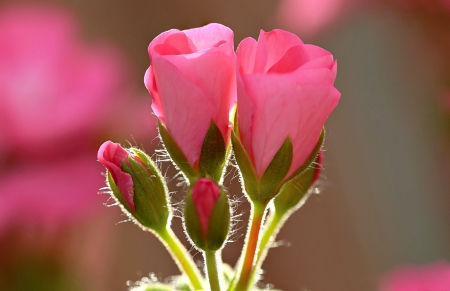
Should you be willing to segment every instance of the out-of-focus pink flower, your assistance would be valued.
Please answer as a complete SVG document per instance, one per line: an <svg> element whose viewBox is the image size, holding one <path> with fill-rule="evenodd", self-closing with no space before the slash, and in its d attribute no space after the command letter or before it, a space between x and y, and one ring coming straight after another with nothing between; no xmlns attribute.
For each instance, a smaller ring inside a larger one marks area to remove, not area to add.
<svg viewBox="0 0 450 291"><path fill-rule="evenodd" d="M108 141L102 144L98 152L98 160L102 165L106 167L111 174L113 179L124 198L129 207L133 210L135 210L135 206L133 201L134 193L134 188L133 181L131 175L121 170L121 166L124 162L128 164L128 160L131 155L123 148L119 144ZM139 162L139 159L135 159Z"/></svg>
<svg viewBox="0 0 450 291"><path fill-rule="evenodd" d="M339 101L340 94L333 85L336 77L337 65L331 54L327 51L316 46L304 44L296 35L282 30L274 30L270 32L261 31L258 41L251 38L244 39L240 44L237 51L238 65L238 122L240 136L244 147L249 154L259 177L263 174L269 164L288 136L293 144L293 161L288 176L305 162L317 143L323 126L326 120Z"/></svg>
<svg viewBox="0 0 450 291"><path fill-rule="evenodd" d="M104 183L104 178L99 174L101 168L90 154L83 154L43 165L25 165L0 177L0 235L10 227L16 227L23 230L26 235L29 231L33 233L37 230L49 234L55 233L62 226L83 218L94 210L101 209L105 200L104 196L96 195L100 186Z"/></svg>
<svg viewBox="0 0 450 291"><path fill-rule="evenodd" d="M380 291L436 291L450 291L450 264L443 260L425 265L407 265L398 267L386 275L381 284Z"/></svg>
<svg viewBox="0 0 450 291"><path fill-rule="evenodd" d="M148 50L151 60L151 65L145 74L145 84L152 96L152 108L156 115L165 126L192 165L199 159L203 141L212 119L223 133L226 143L230 140L229 113L236 101L235 60L233 41L233 33L229 28L219 24L210 24L203 27L181 31L177 30L170 30L159 35L150 44Z"/></svg>
<svg viewBox="0 0 450 291"><path fill-rule="evenodd" d="M315 35L331 25L340 17L341 17L345 10L353 4L353 0L280 0L276 15L276 21L282 26L287 29L295 32L303 36L308 36Z"/></svg>
<svg viewBox="0 0 450 291"><path fill-rule="evenodd" d="M192 196L200 221L202 228L203 233L206 234L208 229L209 222L212 211L220 195L220 188L211 180L206 178L202 178L197 181L192 190Z"/></svg>
<svg viewBox="0 0 450 291"><path fill-rule="evenodd" d="M81 41L76 23L72 15L64 10L49 6L25 5L10 5L0 10L0 80L0 137L12 151L20 151L21 155L31 152L31 156L53 154L58 151L64 151L85 146L87 142L106 122L107 117L115 107L111 105L118 100L123 89L125 75L123 57L112 47L105 45L88 45Z"/></svg>

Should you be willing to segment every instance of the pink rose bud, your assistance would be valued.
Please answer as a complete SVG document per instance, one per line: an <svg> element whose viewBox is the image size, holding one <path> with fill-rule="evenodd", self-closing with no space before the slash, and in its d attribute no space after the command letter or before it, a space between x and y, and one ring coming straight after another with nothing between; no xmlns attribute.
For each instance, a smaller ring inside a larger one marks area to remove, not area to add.
<svg viewBox="0 0 450 291"><path fill-rule="evenodd" d="M229 144L230 124L230 112L236 101L236 64L233 41L233 31L222 25L213 23L202 27L180 31L173 29L165 32L156 37L150 44L148 50L151 61L151 65L147 71L144 80L153 100L152 109L182 152L190 165L196 169L201 154L203 142L212 122L218 127L227 146ZM178 165L184 162L177 162L175 155L168 149L170 154Z"/></svg>
<svg viewBox="0 0 450 291"><path fill-rule="evenodd" d="M401 266L386 275L381 285L380 291L446 291L450 290L450 264L443 260L430 263L430 264L421 266L417 265Z"/></svg>
<svg viewBox="0 0 450 291"><path fill-rule="evenodd" d="M126 150L116 143L106 141L100 148L98 154L98 160L108 169L108 185L116 199L126 213L134 218L134 222L140 225L151 229L157 232L166 229L171 213L167 189L161 174L156 167L148 155L136 148Z"/></svg>
<svg viewBox="0 0 450 291"><path fill-rule="evenodd" d="M133 201L134 193L133 181L131 175L123 171L121 167L123 163L128 163L128 158L130 157L130 153L128 152L118 144L108 141L102 144L98 152L98 161L106 167L111 174L114 181L126 202L128 207L135 211L135 205Z"/></svg>
<svg viewBox="0 0 450 291"><path fill-rule="evenodd" d="M193 244L199 249L206 251L214 251L223 247L229 232L230 226L230 220L231 214L227 195L224 192L214 181L208 178L202 178L197 180L189 192L186 198L186 202L184 212L184 225L187 233Z"/></svg>
<svg viewBox="0 0 450 291"><path fill-rule="evenodd" d="M337 64L333 57L328 51L313 45L304 44L296 35L282 30L274 30L270 32L261 31L258 41L251 38L244 39L240 44L237 50L238 78L237 76L238 107L237 111L240 139L252 163L258 177L262 177L274 157L288 138L292 144L292 161L286 175L287 178L303 165L316 147L326 120L338 103L341 95L334 86L337 69Z"/></svg>
<svg viewBox="0 0 450 291"><path fill-rule="evenodd" d="M192 190L192 195L194 204L198 213L203 232L206 234L208 229L209 220L213 209L220 195L220 188L211 180L206 178L202 178L196 183Z"/></svg>

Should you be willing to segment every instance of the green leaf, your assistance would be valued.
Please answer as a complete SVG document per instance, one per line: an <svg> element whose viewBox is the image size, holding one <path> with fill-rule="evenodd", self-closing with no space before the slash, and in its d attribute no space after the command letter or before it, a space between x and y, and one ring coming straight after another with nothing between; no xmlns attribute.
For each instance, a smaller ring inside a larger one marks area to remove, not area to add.
<svg viewBox="0 0 450 291"><path fill-rule="evenodd" d="M293 146L291 141L288 136L285 141L273 158L263 175L261 180L260 187L260 191L259 196L260 202L267 202L271 200L278 192L289 170L292 163L293 155Z"/></svg>
<svg viewBox="0 0 450 291"><path fill-rule="evenodd" d="M198 174L190 164L178 145L175 141L162 123L158 119L158 127L161 138L164 144L166 149L175 165L184 173L191 183L196 179Z"/></svg>
<svg viewBox="0 0 450 291"><path fill-rule="evenodd" d="M259 181L257 175L249 156L242 144L238 138L235 132L231 131L231 138L234 154L243 179L245 191L246 193L252 201L258 200L259 186L258 187Z"/></svg>
<svg viewBox="0 0 450 291"><path fill-rule="evenodd" d="M210 177L218 183L221 179L227 156L227 152L226 145L221 132L212 119L211 124L203 142L201 152L199 164L199 171L202 176L206 177Z"/></svg>
<svg viewBox="0 0 450 291"><path fill-rule="evenodd" d="M323 127L321 134L317 143L310 155L301 167L298 169L286 179L286 182L291 180L308 169L311 164L315 161L323 145L324 141L325 131L325 127Z"/></svg>

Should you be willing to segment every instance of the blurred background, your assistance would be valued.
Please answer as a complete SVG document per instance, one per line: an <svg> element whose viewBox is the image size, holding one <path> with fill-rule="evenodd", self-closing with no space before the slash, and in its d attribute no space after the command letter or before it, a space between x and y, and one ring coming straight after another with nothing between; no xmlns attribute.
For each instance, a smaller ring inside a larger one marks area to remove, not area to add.
<svg viewBox="0 0 450 291"><path fill-rule="evenodd" d="M104 185L104 170L96 161L96 152L102 141L109 140L143 147L150 155L160 146L151 109L151 99L143 84L143 75L149 64L147 46L156 35L171 28L186 29L217 21L234 29L236 46L246 36L257 38L260 29L282 28L295 32L304 42L317 44L332 52L339 64L336 86L342 93L340 104L328 120L324 169L320 194L314 195L287 223L278 236L281 246L271 251L264 265L264 283L286 291L375 291L382 276L397 265L408 263L422 264L450 257L450 95L450 1L446 0L180 0L136 0L130 1L100 0L0 1L0 291L62 291L124 291L131 284L152 272L161 280L179 272L164 248L151 234L145 233L126 219L105 195L97 194ZM242 247L248 206L244 202L239 206L244 218L232 240L224 250L224 261L234 266ZM183 194L173 181L171 187L174 203L183 201ZM180 218L173 220L174 230L184 239ZM234 195L240 196L238 181L233 179L229 188ZM169 176L175 173L165 164Z"/></svg>

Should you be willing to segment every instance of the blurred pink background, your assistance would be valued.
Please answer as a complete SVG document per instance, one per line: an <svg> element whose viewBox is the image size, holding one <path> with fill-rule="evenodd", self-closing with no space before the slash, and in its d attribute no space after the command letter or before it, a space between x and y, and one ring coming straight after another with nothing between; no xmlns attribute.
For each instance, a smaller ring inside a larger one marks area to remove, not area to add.
<svg viewBox="0 0 450 291"><path fill-rule="evenodd" d="M264 282L286 291L376 291L386 272L404 264L424 264L450 257L450 179L450 28L450 1L398 0L276 0L264 1L175 0L158 1L150 0L118 1L94 0L10 1L0 0L0 290L62 290L115 291L128 290L127 281L136 281L153 271L160 280L179 272L158 240L126 220L117 207L109 207L108 196L97 194L104 183L103 169L96 161L96 150L106 140L141 146L151 155L159 145L149 96L143 84L143 75L149 64L147 46L156 35L171 28L186 29L217 21L234 29L236 46L246 36L257 37L260 29L284 28L297 33L304 42L317 44L332 52L339 64L336 86L342 94L340 104L328 120L322 191L310 199L287 223L277 238L284 243L271 251L265 264ZM242 246L245 223L239 222L238 231L224 250L224 261L234 266ZM184 194L172 180L173 202L182 202ZM238 180L233 179L229 188L231 195L241 195ZM185 242L180 219L174 218L174 229ZM249 208L243 201L239 211L246 214ZM170 166L168 176L175 174Z"/></svg>

